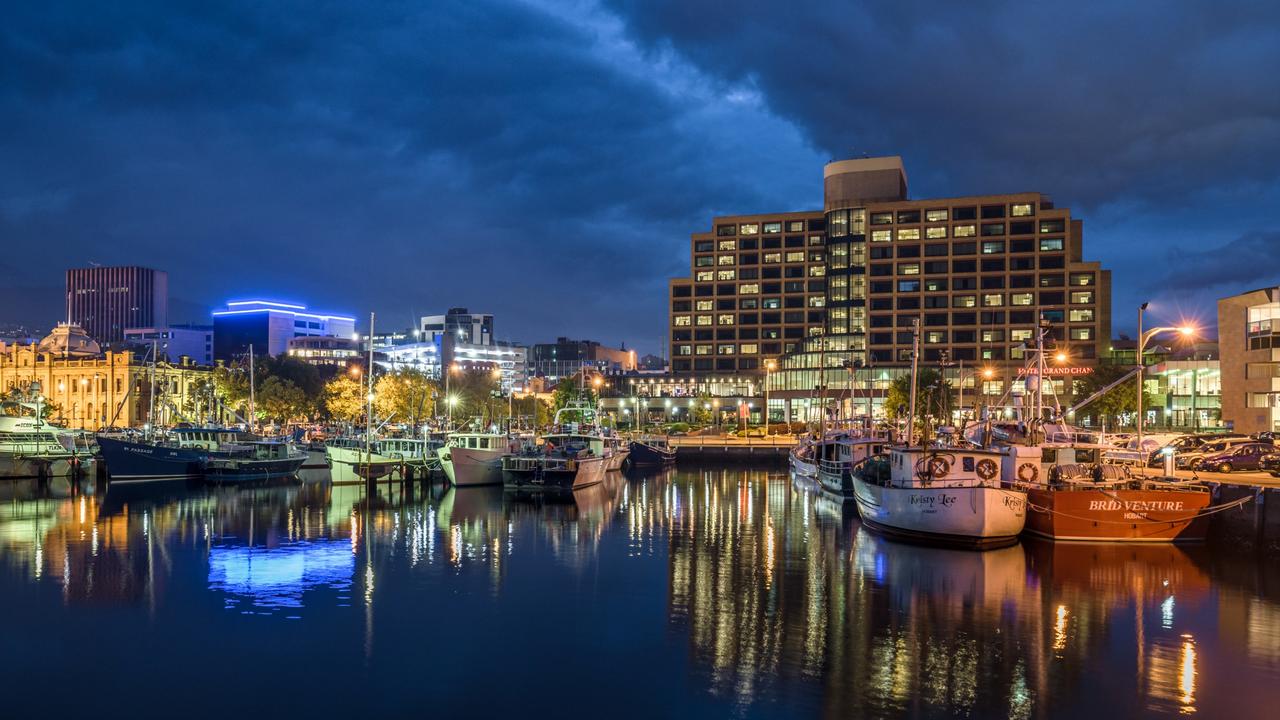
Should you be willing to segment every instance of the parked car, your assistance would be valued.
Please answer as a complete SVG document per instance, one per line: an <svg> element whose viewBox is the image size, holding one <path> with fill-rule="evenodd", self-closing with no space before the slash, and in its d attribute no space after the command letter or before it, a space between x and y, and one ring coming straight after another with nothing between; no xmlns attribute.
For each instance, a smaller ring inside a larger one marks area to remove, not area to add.
<svg viewBox="0 0 1280 720"><path fill-rule="evenodd" d="M1275 448L1271 443L1250 442L1237 445L1217 454L1207 456L1201 459L1199 468L1208 471L1214 471L1222 473L1228 473L1239 470L1258 470L1260 466L1260 461L1263 456L1275 453Z"/></svg>
<svg viewBox="0 0 1280 720"><path fill-rule="evenodd" d="M1168 442L1161 448L1151 454L1148 464L1153 467L1163 464L1163 455L1171 453L1177 456L1196 451L1206 445L1206 439L1200 436L1192 435L1183 435Z"/></svg>
<svg viewBox="0 0 1280 720"><path fill-rule="evenodd" d="M1175 455L1175 466L1179 468L1197 470L1205 457L1217 455L1237 446L1244 444L1257 442L1245 437L1229 438L1207 442L1197 449Z"/></svg>
<svg viewBox="0 0 1280 720"><path fill-rule="evenodd" d="M1259 461L1259 468L1264 471L1268 472L1275 477L1280 477L1280 452L1273 452L1263 455Z"/></svg>
<svg viewBox="0 0 1280 720"><path fill-rule="evenodd" d="M1106 463L1136 465L1148 465L1164 445L1181 436L1176 434L1165 433L1165 434L1144 435L1139 449L1138 440L1136 436L1129 440L1124 446L1104 451L1102 461Z"/></svg>

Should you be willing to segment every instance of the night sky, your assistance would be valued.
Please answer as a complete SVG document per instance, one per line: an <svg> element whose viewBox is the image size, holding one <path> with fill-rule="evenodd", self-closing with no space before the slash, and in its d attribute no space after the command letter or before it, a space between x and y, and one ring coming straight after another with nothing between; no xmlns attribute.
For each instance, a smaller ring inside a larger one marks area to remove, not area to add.
<svg viewBox="0 0 1280 720"><path fill-rule="evenodd" d="M8 3L0 30L0 322L51 323L63 314L63 269L92 263L149 265L170 272L173 320L207 320L207 309L235 297L265 296L358 315L375 309L388 328L455 305L495 314L498 337L534 343L567 334L655 352L665 328L665 280L688 273L688 234L709 229L712 215L820 208L822 163L847 156L903 155L913 198L1041 190L1085 220L1085 256L1113 269L1115 330L1132 330L1138 302L1151 299L1154 319L1173 321L1186 312L1212 323L1214 299L1280 280L1280 2L1075 2L1054 8L1026 2L786 2L663 0L556 2L113 2Z"/></svg>

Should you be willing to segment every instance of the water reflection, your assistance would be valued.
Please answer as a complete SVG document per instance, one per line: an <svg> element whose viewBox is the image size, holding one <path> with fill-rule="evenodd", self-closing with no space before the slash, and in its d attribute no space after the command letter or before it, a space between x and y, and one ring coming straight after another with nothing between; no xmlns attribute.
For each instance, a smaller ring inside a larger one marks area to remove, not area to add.
<svg viewBox="0 0 1280 720"><path fill-rule="evenodd" d="M496 488L443 489L309 483L211 490L182 486L121 492L54 483L0 484L0 597L28 597L43 610L27 631L30 643L95 607L135 608L148 618L171 616L190 629L192 656L212 652L198 629L212 611L239 623L323 620L326 649L349 648L369 669L439 647L455 653L474 643L486 654L540 659L552 651L576 674L635 672L694 706L751 715L1043 717L1190 713L1249 716L1280 674L1280 605L1259 560L1211 548L1024 543L983 553L900 544L861 528L854 508L782 473L740 468L716 468L615 479L569 498L521 497ZM220 630L260 644L264 625L223 624ZM554 681L521 691L551 700L564 689ZM599 664L594 657L612 651L619 660ZM405 644L406 627L424 633ZM424 612L446 622L421 623Z"/></svg>

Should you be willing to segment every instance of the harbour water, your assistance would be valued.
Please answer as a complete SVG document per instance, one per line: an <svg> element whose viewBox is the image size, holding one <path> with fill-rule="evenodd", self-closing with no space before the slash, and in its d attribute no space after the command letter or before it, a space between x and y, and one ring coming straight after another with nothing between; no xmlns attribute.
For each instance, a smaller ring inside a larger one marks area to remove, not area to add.
<svg viewBox="0 0 1280 720"><path fill-rule="evenodd" d="M1246 718L1274 710L1280 685L1280 581L1275 560L1221 547L1071 545L1029 541L983 553L893 543L860 527L854 513L776 470L705 467L612 480L564 503L514 498L497 489L367 491L322 481L258 488L77 491L65 484L0 486L0 673L8 689L0 703L6 717L672 717L996 717L1051 718L1195 715Z"/></svg>

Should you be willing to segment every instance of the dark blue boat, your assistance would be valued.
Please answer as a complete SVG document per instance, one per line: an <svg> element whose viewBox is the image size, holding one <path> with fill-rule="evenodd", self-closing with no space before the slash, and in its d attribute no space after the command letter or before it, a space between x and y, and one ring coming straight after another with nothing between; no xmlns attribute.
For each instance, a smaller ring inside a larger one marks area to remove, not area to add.
<svg viewBox="0 0 1280 720"><path fill-rule="evenodd" d="M205 477L208 482L230 483L292 478L307 459L306 453L298 450L290 443L274 441L256 441L237 445L224 445L219 451L210 453L205 465Z"/></svg>
<svg viewBox="0 0 1280 720"><path fill-rule="evenodd" d="M101 436L97 440L111 482L124 483L203 477L208 451L198 448L187 448L171 447Z"/></svg>
<svg viewBox="0 0 1280 720"><path fill-rule="evenodd" d="M676 459L676 451L668 446L665 438L646 438L642 440L632 440L630 444L630 462L635 466L662 466L673 464Z"/></svg>

